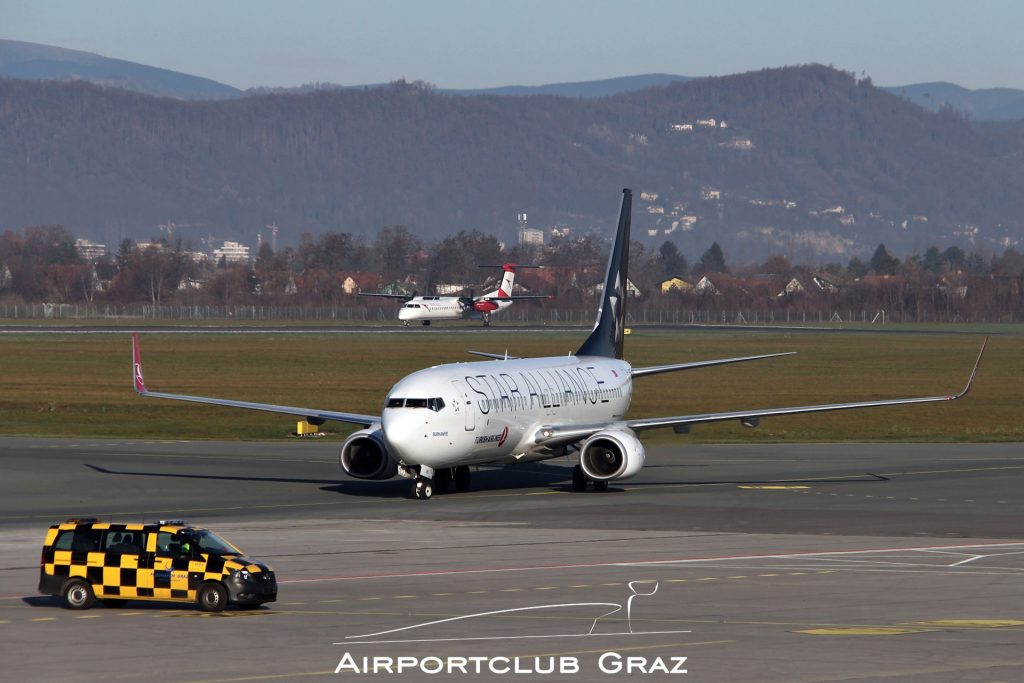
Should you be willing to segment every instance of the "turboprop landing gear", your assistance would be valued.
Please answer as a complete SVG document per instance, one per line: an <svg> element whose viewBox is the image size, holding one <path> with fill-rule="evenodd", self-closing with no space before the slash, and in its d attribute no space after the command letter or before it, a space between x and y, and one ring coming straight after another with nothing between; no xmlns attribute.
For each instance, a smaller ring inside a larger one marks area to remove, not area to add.
<svg viewBox="0 0 1024 683"><path fill-rule="evenodd" d="M423 326L430 326L431 322L430 320L425 320L421 322Z"/></svg>
<svg viewBox="0 0 1024 683"><path fill-rule="evenodd" d="M608 490L609 486L609 481L593 481L588 478L583 471L581 466L578 464L573 467L572 474L572 490L578 492L585 491L588 483L592 481L594 490L598 492L604 492Z"/></svg>

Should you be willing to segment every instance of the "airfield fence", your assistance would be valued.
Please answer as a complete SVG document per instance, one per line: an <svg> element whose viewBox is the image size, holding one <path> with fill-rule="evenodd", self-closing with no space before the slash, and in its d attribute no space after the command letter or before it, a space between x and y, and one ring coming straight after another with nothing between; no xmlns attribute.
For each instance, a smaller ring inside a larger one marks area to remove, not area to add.
<svg viewBox="0 0 1024 683"><path fill-rule="evenodd" d="M228 321L240 322L375 323L397 322L395 307L366 307L344 306L319 307L277 306L244 306L109 304L70 304L39 303L35 304L0 304L0 319L17 320L134 320L175 322ZM999 322L1003 321L965 320L958 315L937 315L926 320L916 318L905 321L882 310L821 310L817 311L736 309L710 310L675 309L670 310L641 309L627 312L628 324L808 325L850 323L883 325L890 322ZM594 320L594 309L537 308L524 306L506 311L494 320L498 323L511 323L545 325L590 326Z"/></svg>

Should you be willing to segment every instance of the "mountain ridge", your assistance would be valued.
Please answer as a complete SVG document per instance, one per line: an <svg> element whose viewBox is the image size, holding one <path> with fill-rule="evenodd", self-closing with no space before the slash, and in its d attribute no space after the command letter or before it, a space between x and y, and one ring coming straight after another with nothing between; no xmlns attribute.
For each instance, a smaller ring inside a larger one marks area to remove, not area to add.
<svg viewBox="0 0 1024 683"><path fill-rule="evenodd" d="M513 243L517 232L516 214L526 212L536 226L566 225L576 233L608 231L608 193L629 185L637 191L636 236L652 246L671 239L690 254L718 241L736 257L767 251L845 260L882 242L900 254L932 244L988 245L993 251L1024 239L1015 217L1024 214L1024 133L1019 125L978 125L953 112L932 113L841 71L813 65L688 81L595 99L447 95L418 84L398 83L371 90L327 90L298 95L273 94L214 101L173 100L75 82L0 80L0 229L59 222L80 235L115 246L123 237L149 239L163 222L206 224L201 233L251 243L269 222L280 226L280 244L296 243L303 232L345 231L369 237L383 226L402 223L429 239L461 231L484 230Z"/></svg>

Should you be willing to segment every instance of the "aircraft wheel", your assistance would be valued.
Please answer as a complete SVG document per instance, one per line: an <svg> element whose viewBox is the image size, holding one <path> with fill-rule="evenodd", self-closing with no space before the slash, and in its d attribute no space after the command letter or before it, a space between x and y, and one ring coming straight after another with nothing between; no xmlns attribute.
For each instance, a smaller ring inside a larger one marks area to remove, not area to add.
<svg viewBox="0 0 1024 683"><path fill-rule="evenodd" d="M587 479L583 471L581 466L577 464L573 467L572 476L572 487L573 491L582 491L586 490L587 483Z"/></svg>
<svg viewBox="0 0 1024 683"><path fill-rule="evenodd" d="M442 468L434 471L433 485L438 493L445 493L449 488L453 475L451 468Z"/></svg>
<svg viewBox="0 0 1024 683"><path fill-rule="evenodd" d="M413 487L413 497L417 499L426 500L431 499L433 492L433 486L431 480L420 477L415 480Z"/></svg>
<svg viewBox="0 0 1024 683"><path fill-rule="evenodd" d="M430 320L425 320L421 322L423 326L430 326L431 322Z"/></svg>
<svg viewBox="0 0 1024 683"><path fill-rule="evenodd" d="M465 492L470 489L471 479L471 475L469 467L464 465L454 468L454 478L456 490L459 492Z"/></svg>
<svg viewBox="0 0 1024 683"><path fill-rule="evenodd" d="M598 492L604 492L608 490L609 486L609 481L594 481L594 490Z"/></svg>

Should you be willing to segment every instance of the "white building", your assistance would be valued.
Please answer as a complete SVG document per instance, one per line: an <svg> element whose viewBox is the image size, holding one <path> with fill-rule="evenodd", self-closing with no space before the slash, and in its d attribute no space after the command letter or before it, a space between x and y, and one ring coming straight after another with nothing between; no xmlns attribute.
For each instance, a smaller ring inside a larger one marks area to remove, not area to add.
<svg viewBox="0 0 1024 683"><path fill-rule="evenodd" d="M250 248L234 241L225 241L222 247L214 250L212 253L212 258L218 264L222 258L228 263L248 262L250 259Z"/></svg>
<svg viewBox="0 0 1024 683"><path fill-rule="evenodd" d="M538 245L543 246L545 240L544 231L539 229L529 228L524 226L519 231L519 245Z"/></svg>
<svg viewBox="0 0 1024 683"><path fill-rule="evenodd" d="M88 240L79 238L75 243L76 249L81 257L89 262L103 257L107 253L105 244L94 243Z"/></svg>

